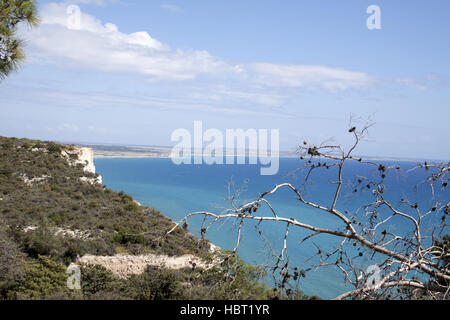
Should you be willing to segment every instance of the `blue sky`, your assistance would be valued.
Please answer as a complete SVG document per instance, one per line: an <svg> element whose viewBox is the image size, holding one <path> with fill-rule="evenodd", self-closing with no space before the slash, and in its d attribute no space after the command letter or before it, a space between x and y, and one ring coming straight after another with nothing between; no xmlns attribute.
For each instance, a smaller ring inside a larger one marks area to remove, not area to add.
<svg viewBox="0 0 450 320"><path fill-rule="evenodd" d="M349 144L350 138L347 132L350 116L359 127L370 116L376 123L357 152L365 155L445 159L450 159L448 132L450 113L450 18L450 1L347 1L253 1L213 1L209 0L173 1L78 0L74 1L38 1L43 23L36 29L21 28L20 33L27 42L28 59L21 70L0 83L0 135L35 138L48 140L156 145L173 145L169 137L176 128L193 129L193 120L203 120L204 128L270 128L280 129L280 148L292 151L303 139L318 142L331 139L338 143ZM367 7L374 4L381 8L381 30L367 30ZM76 4L81 8L81 24L75 28L68 25L67 5Z"/></svg>

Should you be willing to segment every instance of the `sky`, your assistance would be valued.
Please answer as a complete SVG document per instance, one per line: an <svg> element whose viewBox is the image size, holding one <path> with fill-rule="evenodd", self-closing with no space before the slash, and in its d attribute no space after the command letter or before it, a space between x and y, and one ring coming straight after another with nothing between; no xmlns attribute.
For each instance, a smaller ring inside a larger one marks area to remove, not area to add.
<svg viewBox="0 0 450 320"><path fill-rule="evenodd" d="M226 1L204 0L175 1L141 0L98 0L42 1L38 3L42 23L36 28L20 27L19 34L26 42L27 59L20 71L0 82L0 135L72 142L170 146L176 144L170 140L173 130L183 128L193 131L194 120L202 120L204 129L279 129L281 150L293 150L304 140L316 143L331 141L348 146L351 142L350 123L360 128L367 122L374 122L357 153L365 155L450 160L450 142L448 131L450 115L450 2L446 0L423 1L387 0L332 1L266 0ZM371 5L379 5L381 29L368 30L366 21L371 14L365 11ZM80 20L76 16L73 5L80 7Z"/></svg>

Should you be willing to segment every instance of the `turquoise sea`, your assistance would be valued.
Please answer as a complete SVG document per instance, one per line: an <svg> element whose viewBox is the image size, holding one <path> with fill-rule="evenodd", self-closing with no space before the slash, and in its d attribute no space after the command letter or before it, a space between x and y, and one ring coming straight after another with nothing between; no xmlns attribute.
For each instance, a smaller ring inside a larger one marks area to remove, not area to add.
<svg viewBox="0 0 450 320"><path fill-rule="evenodd" d="M230 185L234 185L234 191L242 187L240 201L256 199L258 194L271 189L276 184L288 182L302 189L305 173L296 169L303 167L304 162L293 158L280 158L280 169L277 175L261 177L259 165L176 165L168 158L95 158L96 171L103 177L103 183L108 187L117 191L123 190L144 205L151 206L177 222L189 212L206 210L219 213L230 207L228 199ZM422 182L430 173L423 170L414 171L407 174L406 171L417 164L410 162L385 162L386 165L399 164L403 170L388 171L385 181L385 196L398 206L402 197L413 203L417 202L421 209L426 210L432 206L429 190ZM256 223L247 223L245 227L238 253L247 262L264 265L269 262L271 249L278 253L282 245L286 224L266 223L260 226L264 236L270 241L272 248L263 240L255 228ZM339 221L333 217L300 204L292 192L287 189L281 189L278 193L268 198L280 216L293 217L300 221L322 227L342 227ZM337 205L338 209L352 213L371 200L370 191L363 187L355 193L354 187L348 184L357 181L356 174L378 179L379 173L375 167L357 163L348 163L344 170L344 180L345 184ZM346 286L341 272L332 267L328 267L309 272L296 283L306 294L319 296L323 298L332 298L345 291ZM322 236L314 238L298 247L297 243L309 233L303 230L291 229L288 239L288 252L290 265L304 269L313 262L317 260L317 256L305 264L308 258L315 255L319 247L330 250L341 241L333 236ZM306 185L304 196L307 200L316 201L325 206L329 206L335 189L336 169L317 169L310 178L314 183ZM236 243L237 225L231 220L216 223L208 232L206 236L213 243L225 249L233 249ZM402 233L412 229L410 223L404 220L393 219L390 229ZM443 212L437 212L422 222L430 229L440 221ZM371 265L376 257L356 257L357 253L350 250L350 254L355 254L355 261L363 267ZM193 218L189 223L189 232L200 235L201 218ZM438 197L443 201L449 201L449 190L438 191ZM261 209L258 214L270 215L267 209ZM269 273L266 280L270 285L273 280Z"/></svg>

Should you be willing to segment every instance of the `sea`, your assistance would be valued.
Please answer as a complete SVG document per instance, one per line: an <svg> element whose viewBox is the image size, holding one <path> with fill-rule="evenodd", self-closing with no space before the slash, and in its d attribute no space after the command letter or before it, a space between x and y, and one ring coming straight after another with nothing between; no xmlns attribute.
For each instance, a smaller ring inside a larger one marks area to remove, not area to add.
<svg viewBox="0 0 450 320"><path fill-rule="evenodd" d="M208 211L219 214L229 209L258 198L259 194L272 189L277 184L288 182L300 190L306 200L330 207L337 185L337 167L320 167L309 174L305 167L306 161L295 158L280 158L278 175L260 175L260 165L248 164L213 165L201 164L174 164L170 158L98 158L94 159L97 173L101 175L106 186L116 191L123 190L143 205L155 208L173 220L178 221L191 212ZM318 296L325 299L331 299L350 289L341 271L334 266L308 269L319 262L318 250L330 253L343 239L329 235L318 235L300 244L298 243L312 232L291 226L288 234L286 256L290 267L308 271L305 276L289 284L302 290L305 294ZM384 165L394 169L387 170L383 185L385 198L397 207L413 215L416 209L401 203L401 199L417 204L419 209L426 211L434 206L431 190L425 181L432 171L421 168L415 169L417 162L406 162L383 161ZM277 222L264 222L260 224L251 221L244 223L237 254L246 262L266 267L273 265L275 257L283 247L286 224ZM363 207L373 201L372 188L367 188L366 178L375 181L380 181L380 172L377 167L353 161L345 164L343 172L343 185L336 207L347 214L358 216L361 222L367 220ZM328 213L301 204L294 193L287 188L281 188L274 194L266 197L279 216L290 218L318 227L345 230L342 222ZM212 243L224 249L233 249L237 242L238 223L235 219L217 221L209 227L206 236ZM366 254L360 257L358 247L349 246L348 253L354 263L364 269L379 262L382 257ZM384 229L405 235L413 231L412 222L395 216ZM434 227L439 224L443 215L442 210L437 210L422 221L424 233L430 234ZM193 217L188 222L188 230L199 237L203 217ZM438 185L433 195L442 203L448 203L450 199L449 190ZM274 285L275 281L271 268L266 268L267 274L264 280L269 285ZM262 206L255 215L274 216L267 207ZM387 211L379 210L379 218L389 215ZM400 170L393 167L400 166Z"/></svg>

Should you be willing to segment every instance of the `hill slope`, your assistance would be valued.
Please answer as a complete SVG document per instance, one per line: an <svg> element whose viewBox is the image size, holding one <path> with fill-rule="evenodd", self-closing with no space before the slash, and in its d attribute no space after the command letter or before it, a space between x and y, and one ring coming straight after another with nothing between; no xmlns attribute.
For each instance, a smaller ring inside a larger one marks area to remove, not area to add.
<svg viewBox="0 0 450 320"><path fill-rule="evenodd" d="M274 295L274 291L268 289L260 282L263 271L257 267L246 265L236 256L223 260L217 257L228 253L221 252L211 253L209 242L197 238L182 228L166 236L166 232L174 225L171 220L152 208L141 206L124 192L116 192L101 185L92 163L89 159L89 151L78 147L34 140L0 137L0 298L38 299L55 298L86 299L165 299L190 298L227 299L266 298ZM69 290L66 285L68 265L75 262L81 266L81 290ZM182 254L190 259L189 264L172 265ZM120 267L119 263L125 264L126 270ZM201 258L204 264L194 262ZM220 266L211 264L220 260ZM159 266L153 261L162 261Z"/></svg>

